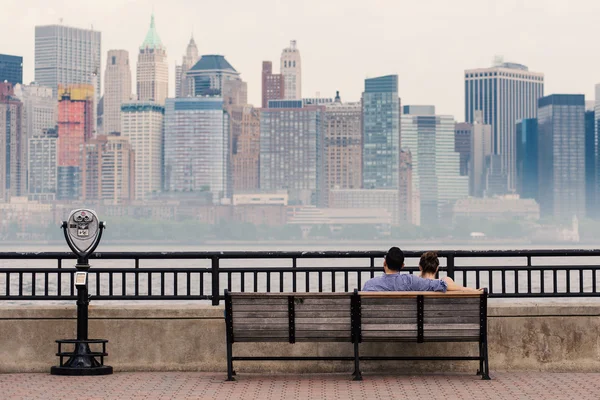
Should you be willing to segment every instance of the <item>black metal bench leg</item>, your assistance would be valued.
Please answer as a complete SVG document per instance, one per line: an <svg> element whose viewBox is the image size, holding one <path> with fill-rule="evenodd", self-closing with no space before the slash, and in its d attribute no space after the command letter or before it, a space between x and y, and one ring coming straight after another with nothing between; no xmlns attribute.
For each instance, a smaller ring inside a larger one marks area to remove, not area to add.
<svg viewBox="0 0 600 400"><path fill-rule="evenodd" d="M484 364L483 359L484 361L483 350L483 342L480 342L479 345L479 358L480 356L479 364L479 368L477 371L476 375L482 375L482 371L484 370Z"/></svg>
<svg viewBox="0 0 600 400"><path fill-rule="evenodd" d="M354 376L353 380L356 381L361 381L362 379L362 375L360 370L359 359L359 346L358 342L354 342L354 365L355 369L353 375Z"/></svg>
<svg viewBox="0 0 600 400"><path fill-rule="evenodd" d="M487 339L482 345L483 351L483 355L484 359L483 361L482 376L482 380L491 380L489 373L488 352Z"/></svg>
<svg viewBox="0 0 600 400"><path fill-rule="evenodd" d="M235 381L235 378L232 376L236 373L233 369L232 350L232 343L228 341L227 342L227 373L228 373L227 377L227 381Z"/></svg>

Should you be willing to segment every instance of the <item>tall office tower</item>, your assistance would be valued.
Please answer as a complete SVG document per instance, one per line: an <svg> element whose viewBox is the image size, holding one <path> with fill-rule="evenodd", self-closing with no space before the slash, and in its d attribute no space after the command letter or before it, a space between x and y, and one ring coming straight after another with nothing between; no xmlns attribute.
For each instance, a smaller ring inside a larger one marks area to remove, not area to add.
<svg viewBox="0 0 600 400"><path fill-rule="evenodd" d="M192 96L213 96L224 97L224 105L243 104L247 104L247 94L246 83L241 80L240 75L222 55L203 55L200 59L187 73L187 78L193 80L193 87L194 91Z"/></svg>
<svg viewBox="0 0 600 400"><path fill-rule="evenodd" d="M460 176L466 176L470 175L469 171L469 167L471 156L471 143L473 131L473 124L469 123L457 123L455 129L455 151L460 154Z"/></svg>
<svg viewBox="0 0 600 400"><path fill-rule="evenodd" d="M131 100L132 94L132 87L131 70L129 60L129 53L125 50L108 50L107 61L105 76L103 111L103 131L107 134L115 132L121 132L121 105L126 102Z"/></svg>
<svg viewBox="0 0 600 400"><path fill-rule="evenodd" d="M23 104L18 98L14 96L14 88L12 84L7 82L0 82L0 164L2 167L0 170L0 202L8 201L11 197L24 196L27 192L27 138L22 126L22 112Z"/></svg>
<svg viewBox="0 0 600 400"><path fill-rule="evenodd" d="M57 181L57 142L58 134L56 129L49 129L39 134L36 134L29 138L28 159L28 196L29 200L38 201L53 201L56 199Z"/></svg>
<svg viewBox="0 0 600 400"><path fill-rule="evenodd" d="M502 164L502 158L500 155L492 154L486 157L486 184L484 192L484 197L504 196L508 192L508 176Z"/></svg>
<svg viewBox="0 0 600 400"><path fill-rule="evenodd" d="M122 137L128 139L135 154L134 175L134 187L135 199L145 199L162 190L163 156L164 106L151 102L128 102L121 105L121 119Z"/></svg>
<svg viewBox="0 0 600 400"><path fill-rule="evenodd" d="M88 141L83 147L83 164L82 175L84 184L82 199L87 200L98 200L105 204L124 204L134 199L134 154L128 139L115 133L110 135L100 135L96 138Z"/></svg>
<svg viewBox="0 0 600 400"><path fill-rule="evenodd" d="M93 137L94 109L93 104L94 88L90 85L59 85L58 92L59 99L58 106L58 112L57 171L57 200L79 200L82 194L81 187L81 150L84 143Z"/></svg>
<svg viewBox="0 0 600 400"><path fill-rule="evenodd" d="M154 15L152 13L150 27L144 41L140 47L137 66L137 97L139 101L152 101L164 105L165 101L168 96L168 64L166 48L162 43L156 29L155 24Z"/></svg>
<svg viewBox="0 0 600 400"><path fill-rule="evenodd" d="M182 58L182 64L175 67L176 72L175 75L175 97L189 97L194 95L193 86L193 80L187 78L187 71L197 63L199 59L198 49L192 35L186 49L186 53Z"/></svg>
<svg viewBox="0 0 600 400"><path fill-rule="evenodd" d="M268 108L262 110L260 125L260 188L265 191L288 190L290 202L294 204L316 205L322 200L321 191L324 183L323 174L323 143L325 130L324 121L324 106L303 106L301 100L279 100L269 102Z"/></svg>
<svg viewBox="0 0 600 400"><path fill-rule="evenodd" d="M597 204L598 195L597 178L598 171L597 168L598 163L597 154L597 139L595 127L596 122L594 109L585 111L585 170L586 192L586 212L588 217L593 218L598 218L600 208Z"/></svg>
<svg viewBox="0 0 600 400"><path fill-rule="evenodd" d="M4 82L6 81L14 85L23 83L23 58L20 56L14 56L10 55L0 54L0 82Z"/></svg>
<svg viewBox="0 0 600 400"><path fill-rule="evenodd" d="M534 199L539 202L539 190L538 186L539 178L538 168L539 158L539 153L538 120L534 118L530 119L524 119L517 122L516 129L516 149L517 181L517 192L521 198L525 198Z"/></svg>
<svg viewBox="0 0 600 400"><path fill-rule="evenodd" d="M260 110L256 109L249 105L235 106L230 109L231 131L231 139L232 185L234 193L252 192L259 190L259 165L260 143Z"/></svg>
<svg viewBox="0 0 600 400"><path fill-rule="evenodd" d="M413 195L412 170L412 155L410 151L401 149L400 154L400 170L399 174L400 178L399 185L399 191L398 203L399 209L399 218L401 223L406 223L414 225L418 224L417 218L419 209L418 204L415 204L415 200Z"/></svg>
<svg viewBox="0 0 600 400"><path fill-rule="evenodd" d="M509 189L514 189L516 185L516 130L516 121L520 119L533 118L537 117L537 100L543 96L544 90L544 77L543 73L530 72L526 66L513 63L500 63L490 68L471 69L465 71L465 122L474 123L475 111L479 110L483 111L483 123L491 125L494 143L493 150L495 154L501 155L502 167L507 173L509 180L508 185Z"/></svg>
<svg viewBox="0 0 600 400"><path fill-rule="evenodd" d="M281 74L274 74L272 68L272 61L263 61L262 68L262 108L267 108L270 100L276 100L285 99L285 87L284 76Z"/></svg>
<svg viewBox="0 0 600 400"><path fill-rule="evenodd" d="M584 95L555 94L538 99L539 168L539 192L540 212L544 215L566 220L570 220L574 216L581 218L585 216L585 104Z"/></svg>
<svg viewBox="0 0 600 400"><path fill-rule="evenodd" d="M60 99L58 85L68 86L74 84L81 84L92 85L94 89L94 107L98 105L101 97L101 33L93 30L74 28L61 25L50 25L46 26L35 26L35 81L40 85L52 88L54 96ZM94 108L93 129L95 131L97 120L97 110Z"/></svg>
<svg viewBox="0 0 600 400"><path fill-rule="evenodd" d="M471 126L471 135L469 168L469 195L476 197L483 197L486 186L486 158L493 154L493 145L491 125L483 123L482 111L476 111L474 122Z"/></svg>
<svg viewBox="0 0 600 400"><path fill-rule="evenodd" d="M218 97L194 97L186 98L167 99L165 112L164 159L164 189L173 192L210 192L214 203L231 196L231 173L229 133L230 128L229 115L224 110L223 99Z"/></svg>
<svg viewBox="0 0 600 400"><path fill-rule="evenodd" d="M285 48L282 52L280 62L280 72L284 79L284 99L289 99L293 100L302 98L301 85L301 60L300 53L296 46L296 41L292 40L289 47Z"/></svg>
<svg viewBox="0 0 600 400"><path fill-rule="evenodd" d="M366 79L362 102L363 122L363 169L362 173L363 179L363 189L397 189L399 176L400 130L400 100L398 96L398 75L389 75L381 77Z"/></svg>
<svg viewBox="0 0 600 400"><path fill-rule="evenodd" d="M53 96L51 88L41 86L35 83L28 85L15 85L14 89L15 95L23 102L23 129L29 139L30 137L42 135L47 131L56 127L57 115L57 101Z"/></svg>
<svg viewBox="0 0 600 400"><path fill-rule="evenodd" d="M600 202L600 84L596 84L595 87L594 114L595 121L594 124L595 134L594 151L596 162L596 177L595 187L596 189L595 198ZM600 203L597 207L597 217L600 218ZM594 214L592 211L592 215Z"/></svg>
<svg viewBox="0 0 600 400"><path fill-rule="evenodd" d="M327 206L329 202L329 189L360 189L362 185L362 111L360 102L352 103L343 103L339 100L325 106L324 122L325 128L324 151L324 166L323 205Z"/></svg>
<svg viewBox="0 0 600 400"><path fill-rule="evenodd" d="M436 115L434 106L404 106L401 118L402 129L403 149L411 152L412 158L412 173L413 193L419 200L420 225L436 225L443 219L448 208L457 200L468 196L468 177L460 175L460 154L455 151L454 144L455 123L452 116Z"/></svg>

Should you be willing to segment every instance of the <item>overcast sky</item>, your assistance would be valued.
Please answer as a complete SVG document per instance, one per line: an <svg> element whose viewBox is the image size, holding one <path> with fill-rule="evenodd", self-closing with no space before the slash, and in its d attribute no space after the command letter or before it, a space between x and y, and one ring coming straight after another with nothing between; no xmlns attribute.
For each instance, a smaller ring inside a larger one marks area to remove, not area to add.
<svg viewBox="0 0 600 400"><path fill-rule="evenodd" d="M600 81L600 57L597 49L600 2L592 0L408 0L297 0L293 1L241 0L208 1L190 0L0 0L0 53L24 56L24 82L34 80L34 29L35 25L56 24L61 17L65 25L86 28L92 27L102 32L102 74L104 79L106 50L125 49L129 51L134 79L138 48L146 34L153 9L158 32L167 49L169 58L169 92L174 93L174 64L180 63L192 30L201 54L223 54L248 83L249 101L260 106L261 61L272 60L277 71L281 51L293 39L297 40L302 59L303 97L313 97L318 91L322 97L332 97L338 89L344 101L359 101L365 78L391 74L399 74L399 92L403 104L434 104L439 114L452 114L460 122L464 117L464 88L463 73L465 69L490 66L496 54L504 56L504 60L525 64L533 71L545 72L545 93L584 93L587 100L593 100L594 84Z"/></svg>

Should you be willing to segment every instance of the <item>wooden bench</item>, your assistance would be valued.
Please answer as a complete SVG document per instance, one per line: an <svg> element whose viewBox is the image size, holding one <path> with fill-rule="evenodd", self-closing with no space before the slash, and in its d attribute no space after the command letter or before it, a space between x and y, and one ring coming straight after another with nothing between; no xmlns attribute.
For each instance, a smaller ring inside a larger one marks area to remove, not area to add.
<svg viewBox="0 0 600 400"><path fill-rule="evenodd" d="M233 361L268 361L355 361L354 380L361 380L360 360L476 360L480 362L478 374L484 379L489 379L487 344L487 289L481 293L469 292L359 292L355 289L354 293L231 293L225 290L225 312L227 343L227 362L228 380L234 380ZM237 342L344 342L353 344L354 357L279 357L269 356L233 357L233 345ZM479 356L398 357L392 356L360 356L358 344L367 342L478 342Z"/></svg>

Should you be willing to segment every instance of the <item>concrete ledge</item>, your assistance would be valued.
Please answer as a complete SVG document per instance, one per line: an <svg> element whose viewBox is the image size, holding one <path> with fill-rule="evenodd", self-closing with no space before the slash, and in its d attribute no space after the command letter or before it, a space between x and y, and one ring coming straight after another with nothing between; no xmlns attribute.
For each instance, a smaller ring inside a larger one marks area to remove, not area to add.
<svg viewBox="0 0 600 400"><path fill-rule="evenodd" d="M106 304L96 302L90 309L90 337L109 339L107 363L119 371L225 371L225 331L223 307L173 304L162 305ZM535 371L590 372L600 371L600 303L497 301L490 300L488 329L491 371L531 370ZM48 372L51 366L57 364L55 340L75 337L75 305L57 305L53 306L0 306L0 372ZM234 355L242 356L259 355L303 356L314 355L352 355L352 343L289 344L285 343L234 343ZM477 355L477 345L466 343L386 344L361 344L361 355ZM265 372L276 373L351 371L352 365L348 362L236 362L236 369L246 372ZM363 362L364 371L431 372L435 371L475 373L477 362Z"/></svg>

